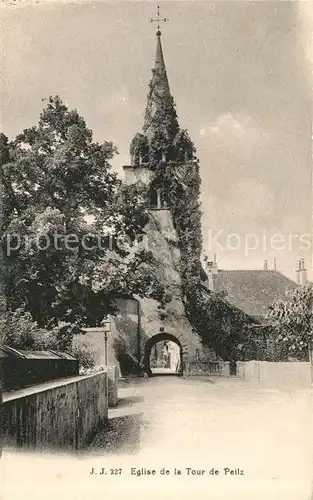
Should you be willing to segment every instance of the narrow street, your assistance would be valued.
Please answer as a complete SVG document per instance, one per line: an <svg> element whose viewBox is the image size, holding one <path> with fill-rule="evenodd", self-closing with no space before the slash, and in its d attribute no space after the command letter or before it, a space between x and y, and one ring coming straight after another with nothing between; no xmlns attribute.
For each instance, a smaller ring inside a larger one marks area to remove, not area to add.
<svg viewBox="0 0 313 500"><path fill-rule="evenodd" d="M142 455L155 457L162 456L164 462L175 460L190 467L209 468L226 468L243 470L245 479L251 481L287 481L291 489L308 483L312 476L312 397L309 391L297 391L277 390L237 379L216 378L186 379L173 376L163 376L146 379L136 379L123 384L119 392L121 400L117 408L110 411L110 431L98 434L89 449L90 453L105 455L106 453Z"/></svg>
<svg viewBox="0 0 313 500"><path fill-rule="evenodd" d="M31 461L28 454L3 453L0 472L5 479L1 500L22 500L29 498L40 500L44 494L49 499L85 500L94 499L124 500L128 498L155 500L163 499L222 500L313 500L312 491L313 468L312 455L312 392L308 390L278 390L233 378L199 379L185 379L173 376L163 376L147 379L135 379L122 383L119 393L120 401L117 408L110 410L108 428L96 436L91 446L80 455L68 456L33 454Z"/></svg>

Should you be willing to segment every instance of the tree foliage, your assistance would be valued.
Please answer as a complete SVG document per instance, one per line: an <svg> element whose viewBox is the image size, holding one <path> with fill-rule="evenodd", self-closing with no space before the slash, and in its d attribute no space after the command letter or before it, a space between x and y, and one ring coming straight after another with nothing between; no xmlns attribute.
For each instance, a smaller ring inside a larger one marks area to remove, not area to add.
<svg viewBox="0 0 313 500"><path fill-rule="evenodd" d="M309 345L313 340L313 287L311 283L304 286L296 288L288 294L287 300L279 300L274 303L269 312L268 316L270 332L269 340L276 355L279 359L295 358L301 360L308 360Z"/></svg>
<svg viewBox="0 0 313 500"><path fill-rule="evenodd" d="M65 351L73 355L79 362L80 367L84 369L91 369L95 366L93 355L89 345L83 342L78 346L73 346L72 342L74 334L81 333L75 325L60 322L49 329L39 327L32 317L30 313L23 308L17 308L15 311L9 310L0 318L0 344L9 346L16 349L27 350L51 350L63 352Z"/></svg>
<svg viewBox="0 0 313 500"><path fill-rule="evenodd" d="M1 166L5 193L5 221L3 238L6 266L5 285L8 307L14 310L24 307L41 328L53 328L61 322L65 324L98 324L106 313L111 312L111 298L118 293L135 293L154 296L163 292L159 287L152 286L156 279L147 263L151 257L137 241L138 235L142 235L148 219L146 208L146 192L143 186L124 186L112 170L110 162L117 151L111 142L98 143L93 140L92 132L76 110L69 110L59 97L50 97L46 103L36 126L25 130L11 142L3 141L8 156Z"/></svg>
<svg viewBox="0 0 313 500"><path fill-rule="evenodd" d="M116 174L111 171L110 162L116 150L112 143L106 142L99 144L92 140L92 133L76 110L70 111L62 102L59 97L49 99L47 104L40 116L38 125L25 130L17 136L11 145L10 152L11 160L4 169L4 179L6 196L7 218L8 222L15 216L21 214L30 207L50 207L58 210L65 215L66 221L70 226L72 220L86 213L97 215L102 210L111 202L113 194L120 184Z"/></svg>

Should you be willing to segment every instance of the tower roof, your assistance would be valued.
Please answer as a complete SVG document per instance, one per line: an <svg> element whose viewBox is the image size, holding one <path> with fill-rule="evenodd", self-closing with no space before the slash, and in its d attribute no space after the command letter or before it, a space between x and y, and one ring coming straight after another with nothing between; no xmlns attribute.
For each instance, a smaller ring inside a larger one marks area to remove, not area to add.
<svg viewBox="0 0 313 500"><path fill-rule="evenodd" d="M150 139L156 131L163 132L166 137L171 138L176 134L179 128L176 114L174 101L171 94L168 79L161 41L161 33L158 29L156 36L157 37L155 61L154 67L152 71L152 78L149 85L149 90L145 114L144 127L144 131Z"/></svg>
<svg viewBox="0 0 313 500"><path fill-rule="evenodd" d="M144 120L143 133L135 135L130 146L131 164L134 166L145 166L152 170L158 169L161 163L180 164L195 160L195 149L187 131L180 129L177 117L174 100L171 94L162 47L161 38L161 32L158 23L158 29L156 33L156 48L154 66L152 70L152 77L150 81ZM166 18L160 19L158 10L158 18L155 22L166 21Z"/></svg>
<svg viewBox="0 0 313 500"><path fill-rule="evenodd" d="M169 86L166 69L163 52L162 48L161 37L161 31L157 30L157 42L155 60L154 74L158 72L159 72L159 74L163 76L164 81L163 82L164 84L168 89L169 92Z"/></svg>

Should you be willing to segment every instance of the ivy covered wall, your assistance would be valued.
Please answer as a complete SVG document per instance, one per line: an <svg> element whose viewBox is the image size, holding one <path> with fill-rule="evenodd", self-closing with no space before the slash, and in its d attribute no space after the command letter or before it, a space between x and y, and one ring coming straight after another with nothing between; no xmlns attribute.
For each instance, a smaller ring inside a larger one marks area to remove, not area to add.
<svg viewBox="0 0 313 500"><path fill-rule="evenodd" d="M201 178L196 151L187 131L179 127L174 100L170 92L161 44L160 34L158 31L156 61L150 84L144 122L143 133L136 134L131 144L130 151L133 168L147 169L151 173L150 182L150 192L160 192L162 200L166 200L177 236L176 244L180 252L180 261L179 270L181 281L181 296L187 317L196 332L200 335L203 344L214 350L218 356L227 359L236 357L236 348L247 340L245 326L254 322L241 311L235 308L215 294L206 289L203 279L203 272L200 258L202 251L202 241L200 195Z"/></svg>

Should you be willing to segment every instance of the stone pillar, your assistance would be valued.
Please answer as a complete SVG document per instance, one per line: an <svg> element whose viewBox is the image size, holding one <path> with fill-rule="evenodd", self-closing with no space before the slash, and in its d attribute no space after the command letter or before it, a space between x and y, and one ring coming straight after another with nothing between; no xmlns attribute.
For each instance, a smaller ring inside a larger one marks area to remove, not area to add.
<svg viewBox="0 0 313 500"><path fill-rule="evenodd" d="M118 401L118 382L119 370L117 366L113 366L108 369L108 406L110 407L114 407L117 405Z"/></svg>
<svg viewBox="0 0 313 500"><path fill-rule="evenodd" d="M220 363L221 369L220 373L222 376L229 377L230 375L230 363L228 361L224 361Z"/></svg>

